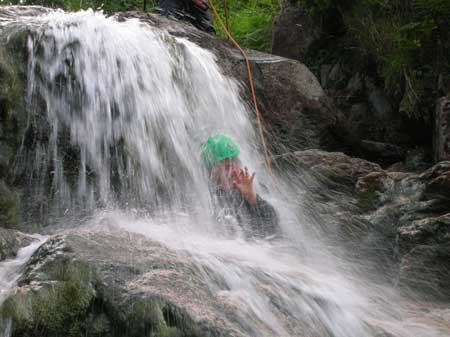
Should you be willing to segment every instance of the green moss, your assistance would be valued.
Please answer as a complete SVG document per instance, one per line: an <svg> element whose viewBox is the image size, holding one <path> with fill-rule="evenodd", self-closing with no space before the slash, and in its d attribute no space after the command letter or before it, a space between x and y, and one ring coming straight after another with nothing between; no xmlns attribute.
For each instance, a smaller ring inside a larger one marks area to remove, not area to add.
<svg viewBox="0 0 450 337"><path fill-rule="evenodd" d="M141 299L132 302L127 310L126 321L130 323L126 333L130 336L144 336L167 337L194 337L203 335L193 323L191 320L186 317L184 313L161 300L157 299L151 299L147 300Z"/></svg>
<svg viewBox="0 0 450 337"><path fill-rule="evenodd" d="M108 330L109 326L107 320L102 317L93 317L95 295L95 291L92 281L93 277L89 268L80 263L71 263L65 261L61 263L54 263L45 276L56 281L45 283L38 289L17 294L6 301L2 309L2 316L12 318L14 325L13 336L66 336L71 337L86 336L87 331L94 332L88 336L100 335Z"/></svg>
<svg viewBox="0 0 450 337"><path fill-rule="evenodd" d="M97 275L87 264L77 261L73 261L66 257L57 257L40 268L37 274L33 273L33 280L37 286L31 287L25 292L19 292L5 301L0 311L0 321L10 318L13 323L13 332L12 337L98 337L102 336L115 337L195 337L204 335L192 321L184 313L158 298L129 298L126 302L118 301L116 290L104 286L99 280Z"/></svg>
<svg viewBox="0 0 450 337"><path fill-rule="evenodd" d="M357 205L361 210L363 212L367 212L372 210L375 209L379 199L379 193L377 187L374 185L370 185L368 188L361 192L357 194Z"/></svg>
<svg viewBox="0 0 450 337"><path fill-rule="evenodd" d="M14 108L16 104L22 100L23 92L23 84L20 77L19 71L17 67L12 61L11 56L8 56L4 50L0 48L0 113L5 114L9 114Z"/></svg>

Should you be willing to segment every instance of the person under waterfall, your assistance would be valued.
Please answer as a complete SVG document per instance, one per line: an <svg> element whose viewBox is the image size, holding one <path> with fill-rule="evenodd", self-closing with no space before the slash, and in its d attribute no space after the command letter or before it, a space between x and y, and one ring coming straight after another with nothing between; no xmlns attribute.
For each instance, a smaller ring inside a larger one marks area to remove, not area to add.
<svg viewBox="0 0 450 337"><path fill-rule="evenodd" d="M199 29L209 33L215 33L215 30L213 26L212 21L211 13L209 9L208 0L157 0L158 6L161 10L161 14L165 16L172 17L179 19L185 20L191 23Z"/></svg>
<svg viewBox="0 0 450 337"><path fill-rule="evenodd" d="M243 231L247 237L266 238L280 235L278 216L273 206L259 196L254 190L253 184L255 173L250 174L248 168L242 165L239 159L240 150L237 144L231 137L224 135L215 135L203 142L201 146L201 155L203 163L206 168L209 175L216 204L216 216L221 223L226 218L234 218Z"/></svg>

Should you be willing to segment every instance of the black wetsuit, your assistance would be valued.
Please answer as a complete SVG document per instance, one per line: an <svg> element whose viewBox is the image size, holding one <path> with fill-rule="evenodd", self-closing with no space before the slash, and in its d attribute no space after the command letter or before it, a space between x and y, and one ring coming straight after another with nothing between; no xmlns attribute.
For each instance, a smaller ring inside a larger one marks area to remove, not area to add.
<svg viewBox="0 0 450 337"><path fill-rule="evenodd" d="M276 236L280 236L279 220L276 212L272 205L257 195L256 205L253 206L243 199L238 191L225 192L218 190L215 193L217 205L216 206L216 218L222 223L227 217L235 220L237 223L243 230L246 237L263 238Z"/></svg>
<svg viewBox="0 0 450 337"><path fill-rule="evenodd" d="M192 2L192 0L158 0L158 5L161 9L163 15L168 16L172 16L178 19L182 19L190 22L196 27L201 30L211 33L215 33L212 23L211 14L209 8L204 9L199 7Z"/></svg>

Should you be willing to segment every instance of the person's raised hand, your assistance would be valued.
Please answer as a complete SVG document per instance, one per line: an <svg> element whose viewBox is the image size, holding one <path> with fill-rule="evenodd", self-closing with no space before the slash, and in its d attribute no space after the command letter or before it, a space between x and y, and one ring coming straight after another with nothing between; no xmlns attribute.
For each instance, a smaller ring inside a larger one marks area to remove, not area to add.
<svg viewBox="0 0 450 337"><path fill-rule="evenodd" d="M197 6L203 9L206 9L208 6L208 0L192 0L193 3Z"/></svg>
<svg viewBox="0 0 450 337"><path fill-rule="evenodd" d="M233 184L233 187L237 189L241 194L244 199L252 205L256 205L256 194L253 188L253 181L255 176L255 172L250 176L247 166L238 170L233 170L231 176Z"/></svg>

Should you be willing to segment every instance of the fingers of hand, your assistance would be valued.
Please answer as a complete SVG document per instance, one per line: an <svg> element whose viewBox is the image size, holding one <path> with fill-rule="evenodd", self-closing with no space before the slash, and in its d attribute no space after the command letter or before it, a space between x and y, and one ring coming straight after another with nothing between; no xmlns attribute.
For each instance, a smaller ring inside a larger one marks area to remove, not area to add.
<svg viewBox="0 0 450 337"><path fill-rule="evenodd" d="M242 178L241 180L240 174L237 170L233 169L231 173L231 175L232 181L234 186L236 186L241 183Z"/></svg>

